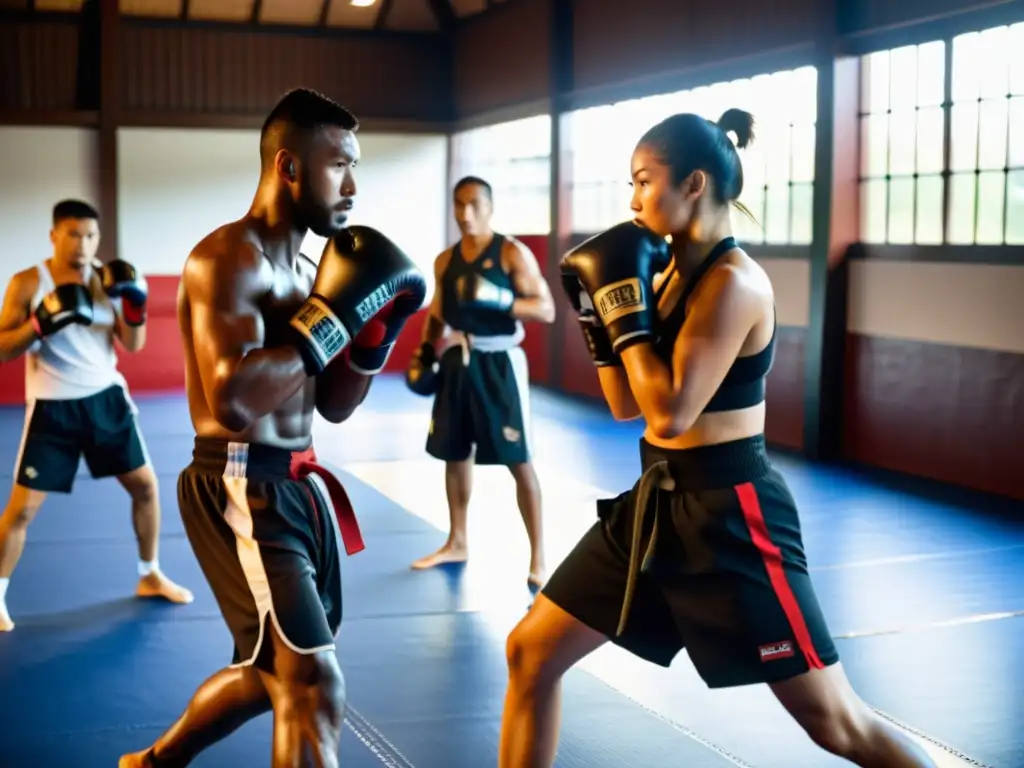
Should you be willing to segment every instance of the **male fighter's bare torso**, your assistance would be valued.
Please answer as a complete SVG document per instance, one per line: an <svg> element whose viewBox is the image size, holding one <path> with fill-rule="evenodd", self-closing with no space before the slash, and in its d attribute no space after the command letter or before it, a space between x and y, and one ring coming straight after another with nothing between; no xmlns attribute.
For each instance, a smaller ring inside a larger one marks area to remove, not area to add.
<svg viewBox="0 0 1024 768"><path fill-rule="evenodd" d="M286 343L290 319L308 296L315 277L316 265L300 255L291 266L273 262L263 254L258 239L245 219L220 227L203 240L189 256L189 260L222 259L219 275L229 283L219 290L238 290L245 293L255 311L222 318L215 324L202 319L206 313L183 278L178 295L178 316L186 366L186 388L192 422L198 436L274 445L292 450L309 446L315 402L315 379L309 379L305 385L275 411L258 419L243 432L232 432L216 420L203 382L215 373L203 368L195 349L203 334L217 332L216 328L239 324L247 342L245 351L282 346Z"/></svg>

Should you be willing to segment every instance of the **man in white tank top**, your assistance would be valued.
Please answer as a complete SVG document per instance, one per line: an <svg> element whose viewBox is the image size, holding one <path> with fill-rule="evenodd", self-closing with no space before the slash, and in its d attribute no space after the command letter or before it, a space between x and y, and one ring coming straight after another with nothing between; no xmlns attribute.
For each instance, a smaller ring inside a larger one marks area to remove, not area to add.
<svg viewBox="0 0 1024 768"><path fill-rule="evenodd" d="M157 559L160 513L156 478L135 418L137 411L128 394L126 382L116 367L115 337L130 353L141 349L145 341L145 313L147 292L144 279L129 263L118 260L96 269L94 259L99 243L98 213L89 204L69 199L54 206L51 239L54 247L51 259L16 274L8 285L0 314L0 363L26 354L26 420L15 466L15 482L7 505L0 519L0 632L14 629L6 604L7 585L24 547L27 528L48 493L70 493L82 456L93 477L116 477L131 497L133 525L139 545L138 597L160 597L178 603L191 603L193 595L161 574Z"/></svg>

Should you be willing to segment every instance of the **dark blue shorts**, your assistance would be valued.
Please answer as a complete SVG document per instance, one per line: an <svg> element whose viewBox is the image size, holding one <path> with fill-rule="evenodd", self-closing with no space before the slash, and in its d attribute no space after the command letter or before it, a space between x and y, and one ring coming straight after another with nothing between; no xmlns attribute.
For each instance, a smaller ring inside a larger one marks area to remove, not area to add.
<svg viewBox="0 0 1024 768"><path fill-rule="evenodd" d="M93 478L120 476L140 468L148 463L148 456L136 419L136 410L122 386L115 385L88 397L62 400L33 400L27 406L25 432L15 469L17 483L33 490L61 493L71 493L80 462L83 458Z"/></svg>

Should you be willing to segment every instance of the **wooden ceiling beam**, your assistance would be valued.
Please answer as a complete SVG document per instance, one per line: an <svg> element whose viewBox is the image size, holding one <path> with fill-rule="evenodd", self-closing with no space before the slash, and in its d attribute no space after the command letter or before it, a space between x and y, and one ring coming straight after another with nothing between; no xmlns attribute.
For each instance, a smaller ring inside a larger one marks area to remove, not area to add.
<svg viewBox="0 0 1024 768"><path fill-rule="evenodd" d="M449 0L429 0L431 10L440 29L445 32L450 31L454 26L456 22L456 16Z"/></svg>
<svg viewBox="0 0 1024 768"><path fill-rule="evenodd" d="M254 0L250 18L250 24L254 25L258 25L262 8L262 0Z"/></svg>
<svg viewBox="0 0 1024 768"><path fill-rule="evenodd" d="M393 0L381 0L381 4L374 25L374 29L379 30L384 30L393 6Z"/></svg>
<svg viewBox="0 0 1024 768"><path fill-rule="evenodd" d="M332 0L322 0L321 6L318 18L317 26L322 27L328 26L328 21L330 13L331 5Z"/></svg>

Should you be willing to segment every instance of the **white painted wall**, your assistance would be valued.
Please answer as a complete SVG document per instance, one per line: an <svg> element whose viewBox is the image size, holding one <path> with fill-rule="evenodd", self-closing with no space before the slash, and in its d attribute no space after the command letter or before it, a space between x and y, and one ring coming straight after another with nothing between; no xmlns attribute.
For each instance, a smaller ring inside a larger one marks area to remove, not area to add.
<svg viewBox="0 0 1024 768"><path fill-rule="evenodd" d="M5 287L13 274L48 257L51 252L49 237L53 205L61 199L75 197L98 204L97 134L92 129L45 127L0 127L0 274L0 285Z"/></svg>
<svg viewBox="0 0 1024 768"><path fill-rule="evenodd" d="M251 202L259 175L258 131L155 129L123 129L119 131L119 206L121 255L151 274L177 274L192 247L215 227L244 215ZM447 143L445 135L412 135L360 134L362 158L356 173L357 195L350 223L372 226L387 234L431 275L433 259L445 246ZM310 233L303 245L304 252L317 260L325 241Z"/></svg>
<svg viewBox="0 0 1024 768"><path fill-rule="evenodd" d="M104 232L106 238L118 236L121 255L149 275L178 275L191 248L212 229L246 213L259 178L258 131L159 129L121 129L118 136L119 233ZM96 132L90 129L0 127L0 231L4 232L0 257L0 280L4 285L13 273L50 255L48 235L52 205L61 198L76 197L98 204L98 171L96 167ZM363 156L357 175L358 194L350 222L377 227L398 243L431 277L433 259L446 246L447 141L444 135L370 134L360 135ZM324 240L309 234L303 251L318 259Z"/></svg>

